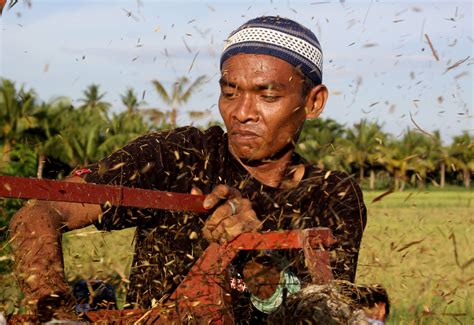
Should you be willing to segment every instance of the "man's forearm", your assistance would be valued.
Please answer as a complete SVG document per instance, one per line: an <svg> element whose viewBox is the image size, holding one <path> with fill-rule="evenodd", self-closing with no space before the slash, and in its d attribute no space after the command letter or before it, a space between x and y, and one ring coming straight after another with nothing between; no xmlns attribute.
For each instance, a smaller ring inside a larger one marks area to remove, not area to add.
<svg viewBox="0 0 474 325"><path fill-rule="evenodd" d="M66 291L68 287L65 282L64 277L62 254L61 246L62 220L60 213L54 209L51 203L38 201L29 203L15 214L10 223L10 230L11 244L15 259L15 273L28 304L34 305L39 298L45 295L60 291Z"/></svg>

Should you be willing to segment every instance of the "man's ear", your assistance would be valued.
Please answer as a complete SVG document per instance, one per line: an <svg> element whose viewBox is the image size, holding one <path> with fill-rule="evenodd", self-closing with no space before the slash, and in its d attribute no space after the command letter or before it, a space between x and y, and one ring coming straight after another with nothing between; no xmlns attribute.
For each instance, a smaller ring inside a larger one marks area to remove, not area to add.
<svg viewBox="0 0 474 325"><path fill-rule="evenodd" d="M324 109L328 96L328 90L326 86L322 84L320 84L311 89L311 90L306 97L305 107L306 111L306 118L309 119L316 118L321 114Z"/></svg>

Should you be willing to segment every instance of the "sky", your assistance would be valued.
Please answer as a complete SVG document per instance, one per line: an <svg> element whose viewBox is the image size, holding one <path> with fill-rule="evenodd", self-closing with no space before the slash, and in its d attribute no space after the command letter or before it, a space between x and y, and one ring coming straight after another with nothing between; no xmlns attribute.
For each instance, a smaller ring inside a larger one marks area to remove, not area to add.
<svg viewBox="0 0 474 325"><path fill-rule="evenodd" d="M21 0L10 10L5 10L0 20L0 76L14 81L19 86L34 89L42 101L49 101L58 96L67 96L77 102L88 85L96 83L106 95L104 99L112 103L114 112L123 110L119 97L130 86L146 101L145 107L166 108L150 82L157 78L168 90L175 80L183 76L192 80L206 74L206 83L191 98L178 114L178 124L203 125L209 119L220 120L217 104L219 93L219 58L223 43L230 32L251 18L263 15L277 15L296 20L312 30L320 40L324 57L323 81L329 89L330 96L322 117L335 119L348 127L363 119L381 124L384 130L398 137L408 128L419 129L429 133L439 130L445 143L465 131L474 134L473 103L473 70L474 64L473 1L355 1L345 0L267 1L111 0L33 0L30 8ZM193 120L187 112L201 110L207 112L207 120Z"/></svg>

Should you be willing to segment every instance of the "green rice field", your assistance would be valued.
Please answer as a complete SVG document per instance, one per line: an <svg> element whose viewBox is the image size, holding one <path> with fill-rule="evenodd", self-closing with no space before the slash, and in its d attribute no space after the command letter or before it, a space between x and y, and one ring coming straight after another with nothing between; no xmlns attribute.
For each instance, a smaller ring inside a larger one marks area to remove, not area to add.
<svg viewBox="0 0 474 325"><path fill-rule="evenodd" d="M438 190L425 191L419 190L391 193L372 204L373 199L380 196L383 192L365 192L365 201L368 208L368 223L364 236L359 261L357 279L358 283L380 283L388 290L391 299L392 307L388 324L474 324L474 248L472 231L474 224L474 196L472 191L453 189L444 191ZM71 282L78 278L96 278L109 279L120 287L121 298L126 287L133 248L133 229L110 233L100 233L92 227L64 234L64 254L67 277ZM0 309L9 313L18 311L18 303L21 296L13 281L11 274L0 274Z"/></svg>
<svg viewBox="0 0 474 325"><path fill-rule="evenodd" d="M381 201L370 203L374 198L381 194L373 192L365 193L365 199L368 209L368 223L364 237L358 267L357 283L382 283L389 292L393 308L389 324L474 324L473 300L474 296L474 245L473 240L474 212L474 196L471 191L452 191L420 191L395 193L385 196Z"/></svg>

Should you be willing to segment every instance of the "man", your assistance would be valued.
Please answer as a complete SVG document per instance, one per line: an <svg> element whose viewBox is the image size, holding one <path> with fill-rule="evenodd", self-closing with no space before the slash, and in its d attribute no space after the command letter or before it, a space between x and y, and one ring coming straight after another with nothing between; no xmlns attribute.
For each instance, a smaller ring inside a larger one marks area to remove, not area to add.
<svg viewBox="0 0 474 325"><path fill-rule="evenodd" d="M359 247L366 220L366 212L360 189L345 173L321 171L295 153L295 145L306 118L317 118L323 110L328 96L327 88L322 84L322 53L316 36L308 29L293 21L278 17L260 17L247 22L228 37L221 58L221 68L219 108L228 133L215 126L203 131L190 127L144 135L99 162L77 172L67 181L109 184L186 193L207 193L204 205L210 214L186 214L163 211L140 210L122 207L52 202L31 202L16 214L11 223L12 244L16 259L16 269L22 289L33 304L40 298L53 292L66 292L68 288L63 277L60 238L60 232L94 224L100 229L109 230L137 226L136 247L127 300L130 305L146 308L166 297L182 280L194 262L211 242L228 242L243 232L306 228L318 226L330 227L337 239L331 262L335 278L354 280ZM233 267L233 277L245 276L250 288L262 272L267 273L270 285L263 290L233 290L235 318L244 322L261 321L273 308L260 310L252 302L259 301L265 305L277 289L280 278L296 279L303 284L309 281L306 269L298 251L279 255L269 251L270 258L246 254L239 256ZM271 263L277 255L280 261L288 261L283 269Z"/></svg>

